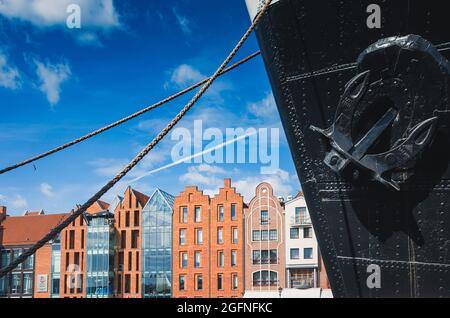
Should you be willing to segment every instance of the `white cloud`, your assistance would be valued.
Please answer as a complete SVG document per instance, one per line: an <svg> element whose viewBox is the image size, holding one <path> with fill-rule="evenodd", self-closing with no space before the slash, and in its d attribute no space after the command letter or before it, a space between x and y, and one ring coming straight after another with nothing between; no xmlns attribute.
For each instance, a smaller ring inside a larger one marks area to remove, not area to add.
<svg viewBox="0 0 450 318"><path fill-rule="evenodd" d="M179 177L180 181L187 185L202 185L210 187L219 187L223 183L223 179L218 177L217 174L224 174L227 172L220 167L203 164L196 166L190 166L187 172Z"/></svg>
<svg viewBox="0 0 450 318"><path fill-rule="evenodd" d="M191 85L205 78L206 76L204 75L199 71L190 65L186 64L181 64L173 70L170 80L172 84L175 84L179 86L179 87L184 86Z"/></svg>
<svg viewBox="0 0 450 318"><path fill-rule="evenodd" d="M174 7L173 12L180 27L183 33L187 34L187 35L191 34L192 30L191 29L191 22L187 17L180 14L176 8L175 9Z"/></svg>
<svg viewBox="0 0 450 318"><path fill-rule="evenodd" d="M82 46L102 47L103 47L103 45L100 39L98 34L94 32L84 32L79 35L76 38L77 43Z"/></svg>
<svg viewBox="0 0 450 318"><path fill-rule="evenodd" d="M94 173L102 177L112 177L116 175L121 169L123 169L128 162L126 159L108 158L100 158L89 162L89 166L90 165L94 167Z"/></svg>
<svg viewBox="0 0 450 318"><path fill-rule="evenodd" d="M236 187L237 191L243 195L245 202L249 203L255 195L256 188L259 184L263 182L267 182L273 186L275 196L282 196L286 198L287 196L296 194L300 188L297 180L291 177L287 171L279 169L276 174L271 175L251 176L244 178L234 182L234 186Z"/></svg>
<svg viewBox="0 0 450 318"><path fill-rule="evenodd" d="M50 198L50 197L54 197L54 194L52 190L53 189L52 186L47 183L42 183L39 188L40 192L44 195Z"/></svg>
<svg viewBox="0 0 450 318"><path fill-rule="evenodd" d="M20 76L18 69L14 67L9 65L6 56L0 52L0 86L6 88L15 90L21 87L21 83Z"/></svg>
<svg viewBox="0 0 450 318"><path fill-rule="evenodd" d="M273 119L273 116L278 117L277 109L274 97L272 93L267 93L266 97L263 99L257 102L251 103L248 105L248 111L253 115L259 118L264 119L264 118Z"/></svg>
<svg viewBox="0 0 450 318"><path fill-rule="evenodd" d="M113 0L22 0L2 0L0 3L0 13L10 19L17 19L29 22L40 27L45 27L58 25L65 27L67 18L70 13L67 13L67 9L70 4L75 4L80 6L81 10L81 27L85 26L101 28L107 28L120 26L119 17L114 7Z"/></svg>
<svg viewBox="0 0 450 318"><path fill-rule="evenodd" d="M27 208L28 204L26 200L20 195L16 195L16 197L9 203L11 204L13 208L19 209L23 209Z"/></svg>
<svg viewBox="0 0 450 318"><path fill-rule="evenodd" d="M0 201L6 201L7 199L8 198L4 195L0 194Z"/></svg>
<svg viewBox="0 0 450 318"><path fill-rule="evenodd" d="M39 89L46 95L47 99L52 106L56 105L60 101L61 86L64 82L68 80L71 74L71 70L69 64L57 64L43 63L38 61L34 61L37 67L36 71L40 81L39 85Z"/></svg>

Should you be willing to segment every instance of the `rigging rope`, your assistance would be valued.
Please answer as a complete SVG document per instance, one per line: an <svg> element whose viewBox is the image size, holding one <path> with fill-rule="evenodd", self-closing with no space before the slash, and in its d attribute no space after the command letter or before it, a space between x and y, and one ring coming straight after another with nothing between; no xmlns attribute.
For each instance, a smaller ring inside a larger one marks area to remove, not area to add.
<svg viewBox="0 0 450 318"><path fill-rule="evenodd" d="M199 87L207 82L209 78L207 78L189 87L182 90L154 104L142 109L115 122L94 131L76 139L66 143L53 149L40 154L36 156L15 164L0 170L0 175L31 163L51 155L75 145L113 128L118 126L146 113L163 105ZM260 54L260 50L239 61L225 69L218 75L221 76L242 65L251 60Z"/></svg>
<svg viewBox="0 0 450 318"><path fill-rule="evenodd" d="M227 57L214 74L206 82L202 87L195 95L163 130L121 171L111 180L85 203L75 211L65 220L56 227L52 229L49 233L8 265L0 270L0 279L14 269L48 242L53 239L64 229L68 226L87 210L88 208L98 200L118 182L146 156L171 130L196 103L210 87L219 76L236 54L251 34L262 17L266 12L271 4L272 0L267 0L253 21L251 25Z"/></svg>

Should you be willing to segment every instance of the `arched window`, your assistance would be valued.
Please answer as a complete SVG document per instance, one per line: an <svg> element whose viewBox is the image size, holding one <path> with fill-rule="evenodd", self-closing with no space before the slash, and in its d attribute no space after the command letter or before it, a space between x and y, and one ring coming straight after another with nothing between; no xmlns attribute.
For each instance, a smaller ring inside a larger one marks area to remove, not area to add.
<svg viewBox="0 0 450 318"><path fill-rule="evenodd" d="M253 286L276 286L278 283L278 273L274 271L262 270L264 271L260 271L253 273Z"/></svg>

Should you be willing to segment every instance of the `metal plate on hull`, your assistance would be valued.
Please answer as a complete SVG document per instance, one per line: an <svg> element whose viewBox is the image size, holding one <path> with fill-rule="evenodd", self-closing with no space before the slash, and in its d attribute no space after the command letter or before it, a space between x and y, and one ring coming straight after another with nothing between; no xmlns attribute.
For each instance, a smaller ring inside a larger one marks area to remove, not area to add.
<svg viewBox="0 0 450 318"><path fill-rule="evenodd" d="M448 112L449 107L440 106L439 128L430 147L414 168L416 174L397 192L368 179L363 182L354 182L331 170L323 161L330 148L329 141L310 130L309 126L328 127L334 123L337 106L347 84L358 72L355 63L359 55L372 44L383 38L416 34L436 45L449 42L448 20L438 1L333 1L281 0L273 5L257 29L258 38L279 110L324 259L334 296L339 297L450 297L450 225L450 186ZM369 15L366 7L376 2L381 8L381 29L369 29L366 22ZM376 286L370 283L378 267L380 284ZM448 59L450 50L440 50L441 54ZM448 105L448 94L443 94L442 101Z"/></svg>

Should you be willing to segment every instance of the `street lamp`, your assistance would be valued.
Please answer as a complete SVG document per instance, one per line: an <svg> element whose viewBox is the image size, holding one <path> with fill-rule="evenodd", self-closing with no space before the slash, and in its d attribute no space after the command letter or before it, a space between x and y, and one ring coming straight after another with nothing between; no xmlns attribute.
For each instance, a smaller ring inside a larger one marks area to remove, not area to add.
<svg viewBox="0 0 450 318"><path fill-rule="evenodd" d="M282 287L279 287L278 292L279 292L279 296L281 299L282 295L282 291L283 291Z"/></svg>

